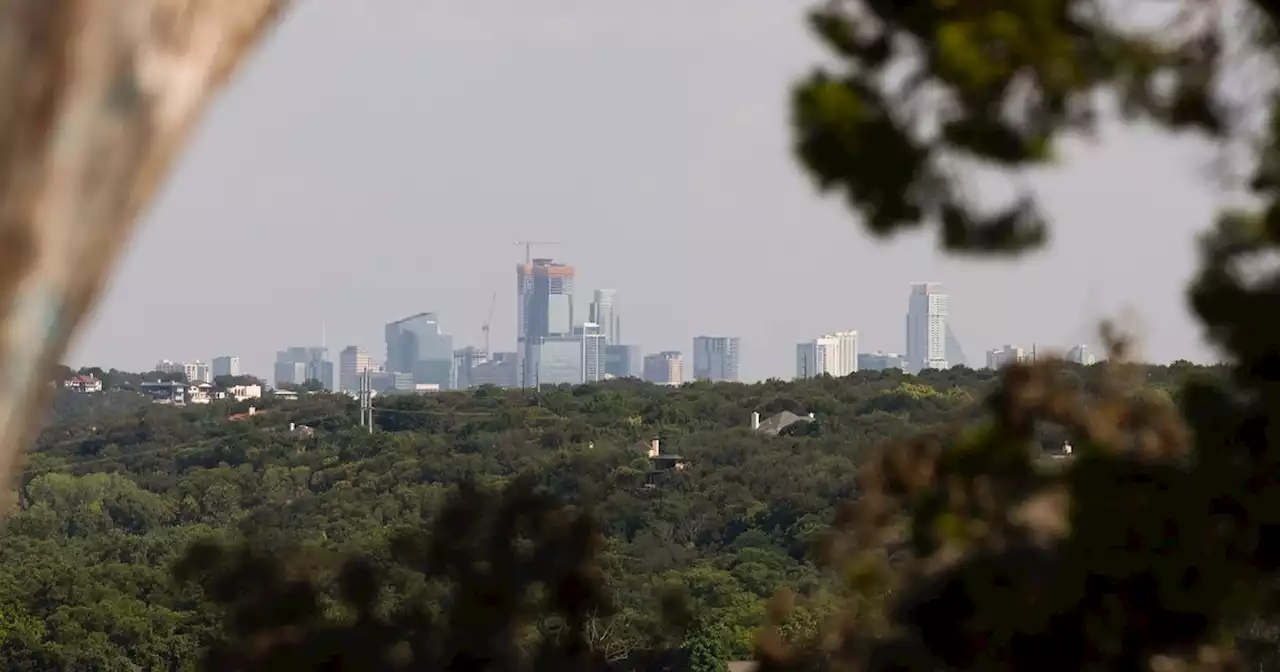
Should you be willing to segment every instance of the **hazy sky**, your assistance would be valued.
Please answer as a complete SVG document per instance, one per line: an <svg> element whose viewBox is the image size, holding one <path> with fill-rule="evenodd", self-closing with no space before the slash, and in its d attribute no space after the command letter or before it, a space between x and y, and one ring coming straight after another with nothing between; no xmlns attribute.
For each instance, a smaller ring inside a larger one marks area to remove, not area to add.
<svg viewBox="0 0 1280 672"><path fill-rule="evenodd" d="M249 371L269 375L276 348L319 342L324 321L331 350L362 343L381 361L383 323L422 311L437 311L458 345L482 343L481 327L494 291L498 295L492 330L495 349L514 349L516 263L524 258L514 239L560 241L535 252L577 266L577 303L583 316L593 288L619 289L624 339L649 350L685 350L695 334L742 336L744 379L793 375L795 343L832 330L857 329L863 350L902 350L908 282L942 281L951 295L952 326L973 363L1001 344L1064 346L1092 339L1097 318L1135 310L1145 357L1155 360L1210 358L1182 295L1194 266L1193 235L1208 223L1215 201L1203 178L1209 152L1189 142L1134 130L1108 132L1097 142L1068 147L1066 167L1032 180L1058 224L1051 249L1020 262L949 261L936 253L932 231L881 242L870 239L836 200L819 198L789 155L787 86L822 57L803 27L800 3L777 0L468 0L303 0L215 105L126 253L105 299L78 338L71 362L148 370L158 360L240 355Z"/></svg>

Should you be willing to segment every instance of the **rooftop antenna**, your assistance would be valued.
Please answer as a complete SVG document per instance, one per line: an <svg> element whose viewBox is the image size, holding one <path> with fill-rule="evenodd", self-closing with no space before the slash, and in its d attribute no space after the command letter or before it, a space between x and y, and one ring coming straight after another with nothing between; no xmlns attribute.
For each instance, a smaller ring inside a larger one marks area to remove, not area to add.
<svg viewBox="0 0 1280 672"><path fill-rule="evenodd" d="M327 343L326 324L324 320L322 320L321 327L321 348L327 348Z"/></svg>

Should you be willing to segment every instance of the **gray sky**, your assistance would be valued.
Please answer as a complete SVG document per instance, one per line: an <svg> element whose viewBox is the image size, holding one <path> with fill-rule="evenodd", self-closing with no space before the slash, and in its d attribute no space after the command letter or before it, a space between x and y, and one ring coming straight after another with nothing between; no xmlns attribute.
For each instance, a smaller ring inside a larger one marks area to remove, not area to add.
<svg viewBox="0 0 1280 672"><path fill-rule="evenodd" d="M522 0L304 0L214 106L128 250L102 304L78 337L70 361L143 371L159 360L241 355L249 371L268 375L276 348L319 342L323 320L330 349L362 343L381 360L383 323L421 311L437 311L458 345L482 343L481 329L493 292L498 293L492 331L495 350L514 348L516 239L561 241L536 252L578 267L577 302L583 316L593 288L619 289L625 340L646 350L689 349L694 334L742 336L744 379L792 376L795 343L832 330L857 329L862 350L902 350L908 282L943 281L951 296L952 325L973 364L1000 344L1064 346L1092 340L1098 318L1133 310L1146 359L1210 359L1182 291L1194 268L1193 235L1209 222L1215 201L1202 176L1211 154L1202 147L1143 130L1106 131L1098 142L1069 144L1066 167L1032 178L1057 224L1051 249L1022 261L990 263L945 259L936 253L932 231L875 242L835 200L819 198L790 158L786 87L822 56L802 26L800 4L775 0Z"/></svg>

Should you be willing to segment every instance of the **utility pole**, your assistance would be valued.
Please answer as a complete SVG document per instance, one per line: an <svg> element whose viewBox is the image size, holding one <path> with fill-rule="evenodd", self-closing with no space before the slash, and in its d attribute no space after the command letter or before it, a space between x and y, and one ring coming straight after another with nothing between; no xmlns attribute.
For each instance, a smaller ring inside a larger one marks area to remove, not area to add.
<svg viewBox="0 0 1280 672"><path fill-rule="evenodd" d="M493 292L490 308L486 319L482 327L485 345L485 357L487 361L492 359L490 336L490 331L492 319L496 302L497 292Z"/></svg>
<svg viewBox="0 0 1280 672"><path fill-rule="evenodd" d="M360 404L360 425L366 428L368 433L372 433L373 426L371 374L369 369L365 369L360 376L360 387L358 395Z"/></svg>

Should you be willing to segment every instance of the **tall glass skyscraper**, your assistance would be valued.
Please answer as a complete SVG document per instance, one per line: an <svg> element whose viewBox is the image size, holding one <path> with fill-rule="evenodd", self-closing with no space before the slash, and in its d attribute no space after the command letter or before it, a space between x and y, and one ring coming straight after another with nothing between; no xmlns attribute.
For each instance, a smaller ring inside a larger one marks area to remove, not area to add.
<svg viewBox="0 0 1280 672"><path fill-rule="evenodd" d="M604 337L606 345L617 345L621 343L620 328L620 314L618 310L617 291L612 289L601 289L594 292L593 300L590 306L588 321L599 326Z"/></svg>

